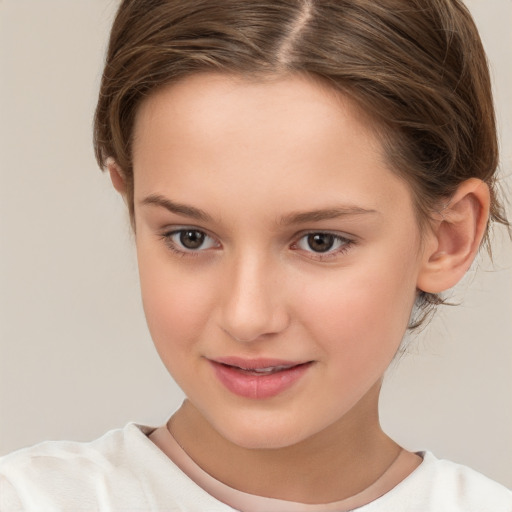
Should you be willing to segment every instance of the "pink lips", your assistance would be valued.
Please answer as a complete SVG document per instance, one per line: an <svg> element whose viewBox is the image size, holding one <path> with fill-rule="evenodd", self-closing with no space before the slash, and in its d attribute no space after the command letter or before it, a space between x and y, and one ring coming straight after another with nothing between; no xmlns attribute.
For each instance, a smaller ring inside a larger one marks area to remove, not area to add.
<svg viewBox="0 0 512 512"><path fill-rule="evenodd" d="M261 399L269 398L277 395L289 388L303 376L311 366L313 362L295 362L273 359L246 359L234 357L228 357L213 360L209 360L217 377L228 390L235 394L246 398Z"/></svg>

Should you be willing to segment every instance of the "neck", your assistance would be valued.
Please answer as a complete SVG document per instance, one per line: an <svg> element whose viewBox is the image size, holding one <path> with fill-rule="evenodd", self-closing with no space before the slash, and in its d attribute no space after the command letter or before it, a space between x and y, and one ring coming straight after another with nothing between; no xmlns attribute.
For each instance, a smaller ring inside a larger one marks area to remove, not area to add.
<svg viewBox="0 0 512 512"><path fill-rule="evenodd" d="M199 466L213 477L231 487L247 493L303 503L325 503L345 499L364 490L379 478L396 458L401 448L384 434L379 424L378 409L379 383L373 387L357 405L342 418L322 431L307 439L293 445L275 449L250 449L239 446L222 437L190 402L186 401L169 422L169 429L180 445Z"/></svg>

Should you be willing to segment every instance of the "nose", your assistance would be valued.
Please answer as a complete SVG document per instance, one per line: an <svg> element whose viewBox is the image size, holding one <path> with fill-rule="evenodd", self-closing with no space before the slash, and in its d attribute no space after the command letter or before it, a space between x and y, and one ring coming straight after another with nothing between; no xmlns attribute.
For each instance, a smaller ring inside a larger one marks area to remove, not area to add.
<svg viewBox="0 0 512 512"><path fill-rule="evenodd" d="M290 322L284 298L284 279L280 276L279 269L256 255L238 258L236 262L228 268L221 307L221 317L222 329L234 339L241 342L251 342L277 334L285 330Z"/></svg>

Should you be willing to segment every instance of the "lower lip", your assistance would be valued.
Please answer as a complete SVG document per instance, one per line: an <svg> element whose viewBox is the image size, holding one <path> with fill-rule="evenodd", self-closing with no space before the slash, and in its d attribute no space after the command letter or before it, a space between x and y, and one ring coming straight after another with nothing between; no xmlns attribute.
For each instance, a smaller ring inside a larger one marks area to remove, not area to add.
<svg viewBox="0 0 512 512"><path fill-rule="evenodd" d="M215 371L217 377L226 388L233 393L244 398L259 399L264 399L273 397L283 392L295 384L307 371L311 367L312 363L307 363L299 365L267 375L257 375L239 370L234 367L210 361Z"/></svg>

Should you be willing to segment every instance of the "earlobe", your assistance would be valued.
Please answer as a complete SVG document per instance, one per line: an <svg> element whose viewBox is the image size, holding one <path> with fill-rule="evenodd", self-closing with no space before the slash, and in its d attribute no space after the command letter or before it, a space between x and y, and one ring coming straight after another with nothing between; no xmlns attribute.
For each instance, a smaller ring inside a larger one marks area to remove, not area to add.
<svg viewBox="0 0 512 512"><path fill-rule="evenodd" d="M112 183L115 189L124 197L126 196L126 183L122 171L119 166L112 157L109 157L106 162L106 168L108 169Z"/></svg>
<svg viewBox="0 0 512 512"><path fill-rule="evenodd" d="M439 293L452 287L459 282L470 267L476 255L485 232L489 216L490 195L488 186L482 181L475 178L471 178L460 185L448 203L439 213L439 217L434 223L428 237L428 241L425 245L424 258L418 279L417 288L425 292L432 293Z"/></svg>

